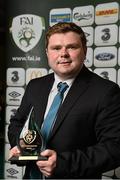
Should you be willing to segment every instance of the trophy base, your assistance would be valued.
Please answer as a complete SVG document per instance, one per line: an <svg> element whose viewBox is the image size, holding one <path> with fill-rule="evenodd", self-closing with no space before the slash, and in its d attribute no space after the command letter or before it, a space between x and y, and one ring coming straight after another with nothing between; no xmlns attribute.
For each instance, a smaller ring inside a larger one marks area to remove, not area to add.
<svg viewBox="0 0 120 180"><path fill-rule="evenodd" d="M15 157L17 156L12 156L12 157L8 159L12 164L14 164L24 161L22 162L26 161L24 162L29 161L36 161L41 160L42 161L47 160L47 157L39 156L21 156Z"/></svg>

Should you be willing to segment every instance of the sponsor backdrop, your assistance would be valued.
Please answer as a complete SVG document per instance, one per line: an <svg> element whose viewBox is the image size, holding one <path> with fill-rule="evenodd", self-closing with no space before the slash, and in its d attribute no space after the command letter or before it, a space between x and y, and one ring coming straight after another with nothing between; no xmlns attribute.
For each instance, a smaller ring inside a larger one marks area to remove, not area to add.
<svg viewBox="0 0 120 180"><path fill-rule="evenodd" d="M7 77L6 81L7 85L6 92L6 113L5 122L6 126L5 128L6 132L5 141L5 150L4 173L4 179L21 179L24 171L24 168L11 165L8 160L9 149L10 147L9 142L7 136L7 130L9 123L10 117L14 115L16 111L19 106L27 84L31 79L43 76L51 72L48 67L47 60L45 53L45 43L44 45L45 32L49 26L51 26L60 21L71 22L71 21L82 27L85 33L87 39L87 43L88 49L86 58L85 63L88 68L98 74L102 77L114 81L120 85L120 9L120 0L113 1L109 0L91 0L87 1L81 0L71 0L67 1L61 0L62 1L52 0L53 1L45 0L25 0L27 1L19 0L12 0L7 2L6 10L7 8L6 21L7 30L6 37L6 77ZM109 179L116 178L120 178L120 168L116 169L103 174L103 178L112 177Z"/></svg>

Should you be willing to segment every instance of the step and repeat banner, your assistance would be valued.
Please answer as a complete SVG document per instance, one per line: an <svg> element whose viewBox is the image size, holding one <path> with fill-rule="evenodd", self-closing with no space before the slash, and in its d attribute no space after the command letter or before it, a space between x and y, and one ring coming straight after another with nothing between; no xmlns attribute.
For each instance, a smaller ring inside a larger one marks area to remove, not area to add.
<svg viewBox="0 0 120 180"><path fill-rule="evenodd" d="M89 0L89 2L82 0L69 0L67 3L63 0L59 1L55 0L50 1L48 0L17 0L7 1L6 8L7 12L6 17L6 31L7 29L6 38L6 82L7 86L6 91L6 106L5 129L5 150L4 173L4 179L21 179L23 175L24 169L23 167L18 167L15 165L11 165L8 160L9 152L10 147L7 135L7 131L10 119L15 113L20 104L26 86L31 79L47 75L50 71L47 62L45 51L45 33L49 26L51 26L58 22L73 22L82 27L85 33L87 39L87 43L88 49L86 58L85 63L87 67L102 77L106 79L112 80L120 85L120 9L120 1L118 0L114 1L110 0ZM120 168L116 169L103 174L103 178L116 178L120 179Z"/></svg>

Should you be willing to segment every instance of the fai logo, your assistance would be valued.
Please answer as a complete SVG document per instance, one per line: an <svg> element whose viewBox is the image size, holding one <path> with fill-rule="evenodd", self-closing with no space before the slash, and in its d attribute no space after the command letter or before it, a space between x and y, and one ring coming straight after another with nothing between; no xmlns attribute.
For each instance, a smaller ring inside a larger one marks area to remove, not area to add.
<svg viewBox="0 0 120 180"><path fill-rule="evenodd" d="M24 15L15 16L17 17L13 18L11 30L12 36L15 43L22 51L27 52L35 47L39 41L42 35L43 28L44 29L45 29L43 21L43 18L35 15L27 14L22 14Z"/></svg>

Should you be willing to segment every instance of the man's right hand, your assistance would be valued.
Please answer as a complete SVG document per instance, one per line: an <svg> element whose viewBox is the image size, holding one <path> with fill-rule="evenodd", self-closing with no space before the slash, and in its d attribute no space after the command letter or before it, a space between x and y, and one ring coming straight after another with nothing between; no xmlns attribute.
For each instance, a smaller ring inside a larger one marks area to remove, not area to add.
<svg viewBox="0 0 120 180"><path fill-rule="evenodd" d="M11 158L13 156L19 156L20 155L20 151L16 145L15 148L14 146L11 150L10 148L9 158Z"/></svg>

